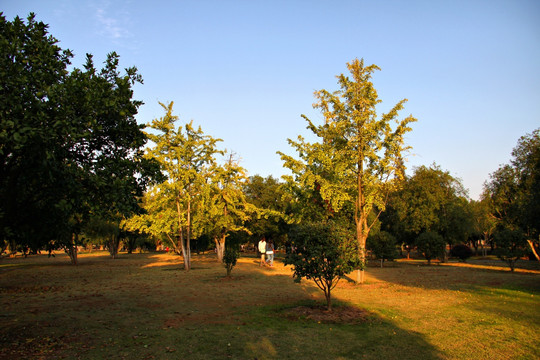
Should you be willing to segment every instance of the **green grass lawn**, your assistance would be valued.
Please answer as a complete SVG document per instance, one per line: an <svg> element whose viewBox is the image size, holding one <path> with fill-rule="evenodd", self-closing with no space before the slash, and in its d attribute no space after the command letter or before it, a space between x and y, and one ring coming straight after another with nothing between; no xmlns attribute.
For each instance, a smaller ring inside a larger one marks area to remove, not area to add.
<svg viewBox="0 0 540 360"><path fill-rule="evenodd" d="M367 268L367 282L360 286L343 279L333 293L335 304L334 316L318 318L296 310L323 305L325 296L312 282L293 283L290 269L277 260L275 268L260 268L255 256L241 258L230 279L225 277L225 268L215 260L215 254L195 256L191 272L180 270L181 258L165 254L122 254L114 261L102 252L80 255L80 266L73 267L64 255L49 259L45 256L0 260L0 358L71 359L409 359L540 359L540 270L536 264L511 274L501 262L471 261L467 264L453 263L426 267L423 262L394 262L383 268L375 266ZM351 307L359 311L361 318L337 317Z"/></svg>

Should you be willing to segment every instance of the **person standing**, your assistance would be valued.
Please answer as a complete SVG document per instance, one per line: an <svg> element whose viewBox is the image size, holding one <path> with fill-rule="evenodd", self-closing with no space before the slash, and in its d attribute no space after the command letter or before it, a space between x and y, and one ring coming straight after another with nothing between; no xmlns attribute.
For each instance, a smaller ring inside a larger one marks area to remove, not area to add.
<svg viewBox="0 0 540 360"><path fill-rule="evenodd" d="M264 237L259 241L258 245L258 249L261 257L260 260L260 266L264 266L265 264L265 259L266 249L267 245Z"/></svg>
<svg viewBox="0 0 540 360"><path fill-rule="evenodd" d="M266 262L268 263L270 267L273 267L274 251L274 245L271 239L266 244L266 254L267 258Z"/></svg>

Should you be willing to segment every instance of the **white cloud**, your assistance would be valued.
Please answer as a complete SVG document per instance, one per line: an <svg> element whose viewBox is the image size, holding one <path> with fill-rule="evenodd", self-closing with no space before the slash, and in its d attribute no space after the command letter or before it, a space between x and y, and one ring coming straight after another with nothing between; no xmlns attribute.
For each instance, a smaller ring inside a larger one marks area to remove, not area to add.
<svg viewBox="0 0 540 360"><path fill-rule="evenodd" d="M104 36L115 41L123 40L127 38L131 38L132 34L129 29L129 20L130 18L128 13L119 9L110 10L110 2L102 2L100 7L96 8L95 15L100 28L98 31L99 35Z"/></svg>

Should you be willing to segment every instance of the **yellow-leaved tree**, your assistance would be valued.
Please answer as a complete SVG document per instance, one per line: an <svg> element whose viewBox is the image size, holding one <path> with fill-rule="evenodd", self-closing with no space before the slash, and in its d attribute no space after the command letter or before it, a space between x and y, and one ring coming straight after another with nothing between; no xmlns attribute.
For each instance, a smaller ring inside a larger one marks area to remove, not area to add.
<svg viewBox="0 0 540 360"><path fill-rule="evenodd" d="M351 76L341 75L337 76L340 89L332 93L324 89L315 92L316 102L313 107L320 110L324 118L324 124L316 125L304 115L301 116L308 122L308 127L320 140L311 144L301 136L295 141L289 139L289 143L300 154L298 159L280 152L285 167L292 171L293 176L286 177L287 181L294 182L303 187L318 191L333 212L339 212L346 203L352 203L354 207L354 218L359 259L361 265L357 271L356 281L362 283L364 279L364 269L366 254L366 240L370 231L380 214L385 208L388 194L398 186L405 173L403 154L409 148L404 141L404 134L412 129L408 125L417 120L411 115L402 120L398 120L398 112L403 109L406 99L399 101L388 113L377 116L376 107L381 101L371 81L372 73L380 68L376 65L364 66L363 60L356 59L346 64Z"/></svg>

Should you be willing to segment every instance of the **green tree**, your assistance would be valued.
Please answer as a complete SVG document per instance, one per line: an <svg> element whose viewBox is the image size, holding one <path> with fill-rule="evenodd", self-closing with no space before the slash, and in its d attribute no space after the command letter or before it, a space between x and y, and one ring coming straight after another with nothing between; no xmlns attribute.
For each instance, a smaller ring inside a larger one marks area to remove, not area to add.
<svg viewBox="0 0 540 360"><path fill-rule="evenodd" d="M430 167L422 166L415 168L413 175L407 178L400 189L390 195L388 216L383 217L383 229L395 234L397 238L409 245L413 244L421 233L429 231L439 233L448 244L462 243L467 241L469 235L472 231L472 218L466 193L460 181L454 178L449 173L434 165Z"/></svg>
<svg viewBox="0 0 540 360"><path fill-rule="evenodd" d="M391 234L385 231L380 231L375 234L369 237L368 248L376 258L380 260L381 267L383 267L383 261L388 260L392 261L398 256L397 241L395 237Z"/></svg>
<svg viewBox="0 0 540 360"><path fill-rule="evenodd" d="M65 80L68 73L66 69L73 54L68 50L62 50L57 44L57 40L48 34L47 25L35 20L34 14L29 15L26 24L22 18L16 17L11 23L0 13L0 216L0 237L2 242L38 248L56 235L60 227L54 224L62 224L64 220L61 213L56 208L59 199L51 193L60 172L55 156L54 139L63 135L61 119L57 124L53 121L58 105L49 100L49 93Z"/></svg>
<svg viewBox="0 0 540 360"><path fill-rule="evenodd" d="M496 246L495 253L497 257L508 264L512 272L514 271L517 260L526 255L527 239L521 231L517 230L504 229L495 233L494 240Z"/></svg>
<svg viewBox="0 0 540 360"><path fill-rule="evenodd" d="M409 148L404 145L404 134L412 129L408 125L417 120L410 115L402 121L397 120L398 112L403 109L406 99L400 101L387 113L378 118L376 112L376 107L381 101L371 81L372 72L379 69L376 65L364 66L363 60L356 59L347 65L351 78L342 74L337 77L340 90L333 92L322 90L315 92L317 103L313 106L320 110L325 120L324 124L316 125L304 115L309 128L321 141L316 143L308 143L300 135L297 141L288 140L299 154L300 160L280 153L286 167L290 169L301 186L316 190L327 204L331 211L338 212L347 203L353 203L359 256L363 265L365 261L366 249L366 240L375 221L385 208L388 195L397 186L404 176L403 153ZM357 282L363 282L363 267L357 272ZM371 213L375 213L375 217L370 218ZM397 125L392 128L393 121Z"/></svg>
<svg viewBox="0 0 540 360"><path fill-rule="evenodd" d="M81 231L93 213L101 217L125 215L138 211L138 199L156 174L155 164L142 158L143 147L147 139L134 118L142 102L133 100L132 86L142 80L135 67L127 68L123 75L118 71L119 57L116 53L109 54L102 69L96 70L89 54L83 70L76 68L69 73L65 70L72 55L55 45L57 40L47 34L47 25L36 22L31 14L26 25L19 17L10 23L1 16L2 67L6 79L1 88L0 112L1 120L0 139L1 175L2 186L0 192L2 207L0 211L1 235L5 238L14 238L17 242L39 247L54 239L63 246L73 263L77 262L77 248Z"/></svg>
<svg viewBox="0 0 540 360"><path fill-rule="evenodd" d="M431 265L431 260L435 258L443 258L445 251L446 242L441 235L435 232L431 231L427 231L420 234L416 240L415 244L419 252L425 257L428 262L428 265Z"/></svg>
<svg viewBox="0 0 540 360"><path fill-rule="evenodd" d="M307 224L294 226L289 235L290 241L290 248L286 255L284 263L293 266L293 276L296 282L300 282L302 278L311 279L324 292L328 310L332 309L331 291L335 288L341 277L353 270L358 262L356 245L353 234L342 227L335 224Z"/></svg>
<svg viewBox="0 0 540 360"><path fill-rule="evenodd" d="M510 164L503 165L490 176L490 181L485 184L485 197L489 199L492 213L500 227L521 231L527 239L531 249L535 255L539 259L536 249L539 245L540 227L540 221L538 216L540 209L540 128L520 138L517 145L513 150Z"/></svg>
<svg viewBox="0 0 540 360"><path fill-rule="evenodd" d="M249 233L249 230L243 225L256 212L256 208L248 202L244 193L243 189L247 180L246 172L233 157L230 153L228 160L222 166L215 166L212 170L212 176L209 181L207 201L203 203L204 213L205 231L212 235L215 243L218 261L222 262L224 254L226 238L232 232L244 231Z"/></svg>
<svg viewBox="0 0 540 360"><path fill-rule="evenodd" d="M191 239L200 235L203 228L203 219L194 217L194 213L202 213L202 195L207 187L210 176L210 171L214 166L216 154L220 153L215 144L220 140L204 134L201 128L195 129L192 122L176 128L175 124L178 118L173 112L173 101L167 105L160 103L165 112L164 116L149 123L147 135L155 145L147 150L147 158L157 160L168 179L156 187L146 201L155 203L146 205L153 210L147 218L152 224L146 227L156 233L166 234L172 239L171 232L175 233L174 237L178 240L172 242L181 249L185 270L191 270Z"/></svg>
<svg viewBox="0 0 540 360"><path fill-rule="evenodd" d="M224 252L224 254L222 258L222 262L224 263L227 273L227 277L230 277L233 268L236 266L237 260L240 256L240 254L238 250L231 247L227 247Z"/></svg>
<svg viewBox="0 0 540 360"><path fill-rule="evenodd" d="M487 255L486 245L491 243L494 230L495 230L497 222L495 217L491 214L491 200L488 194L484 191L481 196L480 201L470 201L473 223L473 231L475 234L479 234L478 239L474 241L475 250L478 247L477 241L480 243L483 257Z"/></svg>
<svg viewBox="0 0 540 360"><path fill-rule="evenodd" d="M254 235L253 241L255 245L262 237L274 240L274 244L284 242L287 232L287 224L288 216L285 214L290 213L289 203L284 187L279 181L271 176L264 178L258 174L249 178L249 181L245 183L243 188L247 201L252 204L258 209L257 216L253 216L245 223L245 227Z"/></svg>

